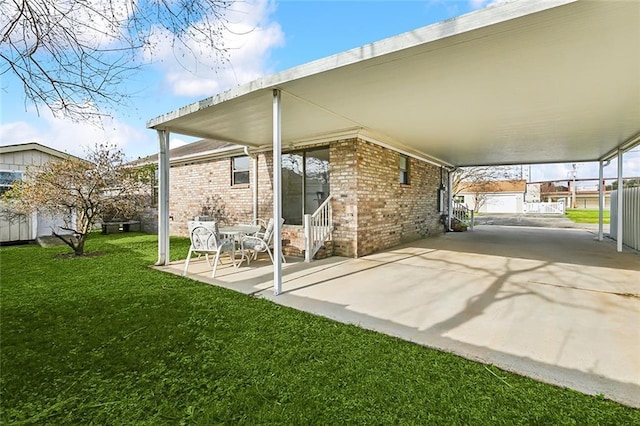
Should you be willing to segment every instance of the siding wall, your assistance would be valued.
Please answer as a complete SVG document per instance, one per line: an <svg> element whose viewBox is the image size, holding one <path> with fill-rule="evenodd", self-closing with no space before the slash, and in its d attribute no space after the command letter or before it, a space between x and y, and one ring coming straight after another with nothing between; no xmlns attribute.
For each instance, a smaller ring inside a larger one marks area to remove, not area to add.
<svg viewBox="0 0 640 426"><path fill-rule="evenodd" d="M47 162L58 158L36 150L29 150L25 151L20 151L9 153L0 153L0 170L7 171L25 171L30 166L41 166Z"/></svg>
<svg viewBox="0 0 640 426"><path fill-rule="evenodd" d="M623 199L623 207L622 216L623 230L622 243L636 250L640 250L640 187L623 189L622 193ZM618 239L617 230L617 199L619 192L616 190L611 192L610 221L610 236L616 240Z"/></svg>
<svg viewBox="0 0 640 426"><path fill-rule="evenodd" d="M38 167L49 161L58 159L58 158L37 150L27 150L7 153L0 153L0 171L26 172L28 167ZM11 221L5 219L0 217L0 242L25 241L36 239L37 228L34 222L38 219L33 215L26 215ZM41 226L40 234L45 235L50 234L50 230L46 230ZM53 226L59 221L53 220ZM0 200L0 209L2 203Z"/></svg>

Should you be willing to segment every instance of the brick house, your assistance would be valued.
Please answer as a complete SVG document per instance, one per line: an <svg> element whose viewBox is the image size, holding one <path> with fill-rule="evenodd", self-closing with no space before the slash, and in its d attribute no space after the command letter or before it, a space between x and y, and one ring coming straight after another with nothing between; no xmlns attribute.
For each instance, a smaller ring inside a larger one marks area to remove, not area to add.
<svg viewBox="0 0 640 426"><path fill-rule="evenodd" d="M362 256L409 241L444 232L444 226L441 220L444 206L440 206L439 192L447 178L447 169L430 162L406 155L356 136L282 151L282 197L284 225L282 230L284 254L291 256L305 256L303 215L312 213L331 195L333 233L329 236L334 254L352 257ZM170 150L170 194L169 199L170 235L187 236L187 221L199 216L210 216L223 223L251 223L257 218L267 219L272 216L273 194L272 151L247 152L240 146L213 140L202 140ZM158 157L154 156L136 161L142 163L156 162Z"/></svg>
<svg viewBox="0 0 640 426"><path fill-rule="evenodd" d="M562 0L555 2L508 2L362 46L251 81L148 120L146 127L156 132L159 148L158 266L169 263L170 199L170 139L173 134L232 142L252 150L268 164L269 151L278 167L266 172L274 189L273 216L285 215L288 201L281 197L287 177L280 166L288 154L315 146L328 146L331 201L338 219L332 233L338 253L359 256L407 239L439 232L440 205L451 204L451 196L445 196L441 182L451 187L449 172L457 167L599 161L601 170L614 157L621 157L640 143L638 90L640 63L638 59L637 17L640 9L637 2L597 2ZM282 266L278 260L274 263L274 294L282 292ZM618 167L618 180L622 181L622 167ZM264 177L264 172L256 177L258 185ZM408 178L408 188L398 179ZM278 238L273 249L282 248Z"/></svg>

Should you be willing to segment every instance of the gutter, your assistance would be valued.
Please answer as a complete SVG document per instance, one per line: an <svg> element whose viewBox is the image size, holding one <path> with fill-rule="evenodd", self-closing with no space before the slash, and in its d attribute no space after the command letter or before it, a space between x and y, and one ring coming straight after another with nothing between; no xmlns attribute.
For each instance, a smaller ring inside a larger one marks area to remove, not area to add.
<svg viewBox="0 0 640 426"><path fill-rule="evenodd" d="M252 196L253 212L253 223L257 225L258 215L258 162L258 158L256 154L250 151L249 146L244 146L244 153L252 160L253 174Z"/></svg>

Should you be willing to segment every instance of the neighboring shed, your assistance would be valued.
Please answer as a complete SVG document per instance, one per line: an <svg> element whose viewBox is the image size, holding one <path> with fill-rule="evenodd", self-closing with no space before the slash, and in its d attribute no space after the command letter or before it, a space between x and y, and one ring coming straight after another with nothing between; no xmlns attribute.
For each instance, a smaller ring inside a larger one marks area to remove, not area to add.
<svg viewBox="0 0 640 426"><path fill-rule="evenodd" d="M476 184L470 184L458 193L459 201L465 204L471 209L477 212L486 213L523 213L524 209L524 201L526 186L526 181L522 180L511 180L507 181L484 182Z"/></svg>
<svg viewBox="0 0 640 426"><path fill-rule="evenodd" d="M73 157L68 154L37 143L30 143L0 146L0 195L10 189L14 181L24 179L28 167L38 167L48 162ZM63 218L54 218L34 213L34 214L11 219L0 214L0 243L10 243L34 240L38 237L52 235L53 229L60 234L60 227L63 223Z"/></svg>

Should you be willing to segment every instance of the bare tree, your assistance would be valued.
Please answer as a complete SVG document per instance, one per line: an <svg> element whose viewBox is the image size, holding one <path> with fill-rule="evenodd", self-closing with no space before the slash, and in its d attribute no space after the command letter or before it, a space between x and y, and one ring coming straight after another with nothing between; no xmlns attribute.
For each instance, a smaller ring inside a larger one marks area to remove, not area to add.
<svg viewBox="0 0 640 426"><path fill-rule="evenodd" d="M512 181L519 178L517 171L513 167L507 166L480 166L476 167L467 167L456 169L453 180L453 197L462 192L469 192L473 193L474 201L474 211L477 212L486 203L486 193L495 191L499 186L498 182L503 181Z"/></svg>
<svg viewBox="0 0 640 426"><path fill-rule="evenodd" d="M87 160L71 157L61 160L48 162L41 166L28 168L24 181L19 181L3 195L3 199L8 205L10 210L18 214L37 212L50 216L64 219L63 233L52 230L54 235L72 248L76 255L83 255L85 241L94 224L106 215L124 218L133 218L150 202L154 171L151 167L134 168L127 165L122 151L114 146L99 145L89 152Z"/></svg>
<svg viewBox="0 0 640 426"><path fill-rule="evenodd" d="M174 0L168 1L140 0L4 0L0 2L0 76L11 72L23 83L26 103L46 106L55 114L60 114L78 120L106 114L101 109L112 109L125 103L132 94L122 92L120 85L134 74L162 43L169 43L177 56L213 57L213 67L218 66L228 58L223 35L228 29L225 16L233 1L225 0Z"/></svg>

